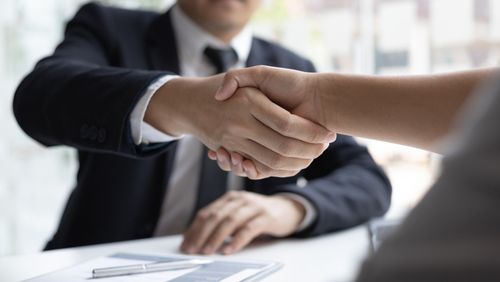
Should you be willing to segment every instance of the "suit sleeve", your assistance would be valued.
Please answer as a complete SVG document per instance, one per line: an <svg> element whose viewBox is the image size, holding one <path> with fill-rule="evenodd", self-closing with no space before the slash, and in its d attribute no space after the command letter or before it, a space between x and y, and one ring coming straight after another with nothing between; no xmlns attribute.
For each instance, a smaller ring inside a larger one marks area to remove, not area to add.
<svg viewBox="0 0 500 282"><path fill-rule="evenodd" d="M89 4L82 7L73 19L67 25L63 42L58 46L53 54L37 63L34 69L23 79L16 92L13 103L14 113L19 124L28 135L47 146L66 145L82 150L112 153L134 157L148 156L164 149L169 145L159 144L148 146L135 146L131 136L129 118L132 110L151 82L168 73L163 72L113 67L118 64L116 56L117 47L111 29L110 18L102 8L95 4Z"/></svg>

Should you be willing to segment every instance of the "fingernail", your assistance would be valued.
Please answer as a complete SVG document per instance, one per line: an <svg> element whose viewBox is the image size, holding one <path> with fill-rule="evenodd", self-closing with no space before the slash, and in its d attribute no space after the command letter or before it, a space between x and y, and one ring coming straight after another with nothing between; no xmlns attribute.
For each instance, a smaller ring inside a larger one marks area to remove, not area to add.
<svg viewBox="0 0 500 282"><path fill-rule="evenodd" d="M209 159L213 160L217 160L217 155L215 153L211 152L209 152L208 155Z"/></svg>
<svg viewBox="0 0 500 282"><path fill-rule="evenodd" d="M221 100L222 94L221 95L222 89L222 85L216 90L215 95L215 99L217 100Z"/></svg>
<svg viewBox="0 0 500 282"><path fill-rule="evenodd" d="M249 175L249 172L247 168L244 164L242 164L242 168L243 172L247 175Z"/></svg>
<svg viewBox="0 0 500 282"><path fill-rule="evenodd" d="M231 161L234 166L237 166L240 162L239 163L238 159L234 158L231 158Z"/></svg>
<svg viewBox="0 0 500 282"><path fill-rule="evenodd" d="M218 160L221 164L226 165L227 163L227 161L225 157L222 157L218 158Z"/></svg>

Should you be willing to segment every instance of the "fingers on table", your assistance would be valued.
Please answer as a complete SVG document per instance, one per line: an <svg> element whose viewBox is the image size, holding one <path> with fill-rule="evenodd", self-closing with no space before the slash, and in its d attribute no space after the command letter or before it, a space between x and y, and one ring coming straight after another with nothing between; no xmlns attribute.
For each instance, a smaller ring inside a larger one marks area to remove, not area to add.
<svg viewBox="0 0 500 282"><path fill-rule="evenodd" d="M260 205L256 204L252 196L246 193L238 192L230 192L221 198L207 207L198 212L193 223L185 234L181 249L185 252L191 254L198 253L211 254L221 249L227 238L238 235L238 240L234 246L228 249L233 252L242 248L261 233L255 233L254 221L264 213L264 209ZM250 228L246 226L250 224Z"/></svg>
<svg viewBox="0 0 500 282"><path fill-rule="evenodd" d="M237 201L230 201L226 198L222 198L199 211L191 225L184 235L184 241L181 247L182 250L188 253L192 254L201 252L205 242L212 232L223 218L235 208L241 204Z"/></svg>
<svg viewBox="0 0 500 282"><path fill-rule="evenodd" d="M224 244L225 240L235 233L239 229L244 228L248 221L254 218L259 216L262 212L261 208L255 205L245 205L236 210L232 213L227 215L224 219L220 221L219 225L214 229L212 233L207 240L203 249L203 254L211 254L219 249Z"/></svg>
<svg viewBox="0 0 500 282"><path fill-rule="evenodd" d="M255 238L264 232L266 224L266 219L263 217L255 217L250 220L233 234L233 238L230 243L223 247L222 252L225 254L231 254L240 250L251 242Z"/></svg>

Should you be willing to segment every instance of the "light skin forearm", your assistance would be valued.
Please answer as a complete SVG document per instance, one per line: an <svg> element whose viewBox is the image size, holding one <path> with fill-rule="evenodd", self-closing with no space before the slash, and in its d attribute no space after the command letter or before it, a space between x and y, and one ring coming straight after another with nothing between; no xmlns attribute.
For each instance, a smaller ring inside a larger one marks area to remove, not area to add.
<svg viewBox="0 0 500 282"><path fill-rule="evenodd" d="M435 143L448 132L451 124L465 101L474 91L480 83L498 71L498 68L482 69L436 75L407 76L395 77L351 75L332 73L314 74L263 66L230 71L226 76L222 87L215 96L220 100L228 99L238 87L257 87L276 103L335 132L393 142L429 150L436 150Z"/></svg>
<svg viewBox="0 0 500 282"><path fill-rule="evenodd" d="M186 119L186 112L191 108L184 106L190 103L195 103L195 96L189 94L196 90L195 85L200 82L200 79L194 78L183 78L181 79L173 79L161 87L158 91L152 98L145 113L144 120L154 127L163 132L172 136L179 136L185 134L194 134L194 130Z"/></svg>
<svg viewBox="0 0 500 282"><path fill-rule="evenodd" d="M437 75L390 77L364 76L333 74L318 74L318 91L321 98L320 107L323 114L325 127L339 133L387 141L429 150L436 150L436 144L443 136L447 134L457 114L462 107L465 101L483 80L495 72L493 68Z"/></svg>
<svg viewBox="0 0 500 282"><path fill-rule="evenodd" d="M264 93L274 102L294 113L321 125L334 132L397 143L437 152L437 144L449 131L453 122L466 100L483 81L498 72L498 68L482 69L436 75L391 77L348 75L330 73L314 74L285 69L263 66L258 66L245 69L233 70L227 73L221 86L214 97L218 100L228 99L240 87L255 87ZM219 160L232 161L231 171L237 171L241 165L248 174L259 173L254 161L244 160L236 153L221 148L216 152L210 152L209 157L220 162L218 166L225 167Z"/></svg>

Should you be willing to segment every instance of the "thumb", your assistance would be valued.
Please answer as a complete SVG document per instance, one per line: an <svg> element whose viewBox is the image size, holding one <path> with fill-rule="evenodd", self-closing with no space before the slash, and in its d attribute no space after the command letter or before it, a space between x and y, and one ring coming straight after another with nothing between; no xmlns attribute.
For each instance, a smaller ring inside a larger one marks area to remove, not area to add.
<svg viewBox="0 0 500 282"><path fill-rule="evenodd" d="M235 93L238 88L245 87L252 87L259 88L260 84L259 81L261 80L262 72L258 67L252 67L250 68L245 68L236 70L232 70L226 73L223 80L222 85L218 89L215 94L215 99L221 101L225 100L231 97Z"/></svg>
<svg viewBox="0 0 500 282"><path fill-rule="evenodd" d="M215 99L219 101L223 101L231 97L236 91L239 87L239 84L237 79L234 75L230 75L230 73L228 73L224 76L222 84L218 89L215 94Z"/></svg>

